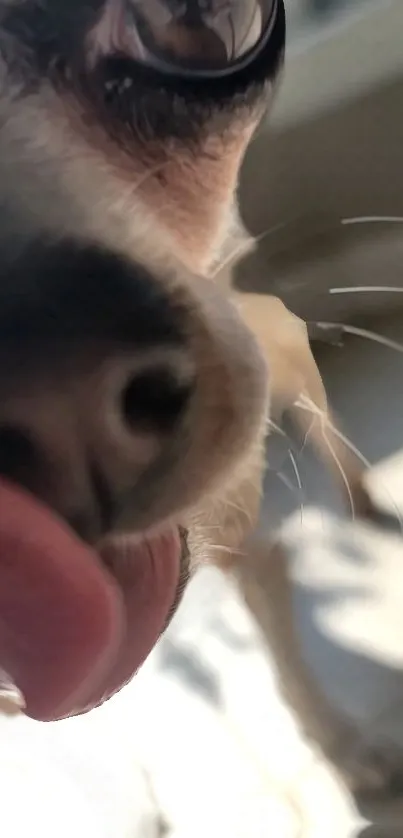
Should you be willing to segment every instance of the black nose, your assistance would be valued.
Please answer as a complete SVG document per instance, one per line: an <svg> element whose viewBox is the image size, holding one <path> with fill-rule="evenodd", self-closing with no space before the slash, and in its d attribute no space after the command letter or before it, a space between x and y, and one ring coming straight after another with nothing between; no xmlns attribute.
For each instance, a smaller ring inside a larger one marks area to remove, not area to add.
<svg viewBox="0 0 403 838"><path fill-rule="evenodd" d="M68 243L50 246L34 245L22 258L0 268L0 474L15 480L56 505L61 510L75 508L74 496L90 494L94 485L128 488L176 437L194 388L194 366L186 335L186 312L159 278L113 254ZM102 517L111 517L112 503L102 503L110 511ZM107 492L97 492L105 499Z"/></svg>
<svg viewBox="0 0 403 838"><path fill-rule="evenodd" d="M132 262L112 252L92 246L85 246L69 240L56 243L39 241L26 247L18 254L2 252L0 271L0 352L11 342L18 346L23 340L26 352L30 340L32 353L45 348L52 352L71 350L96 342L109 343L139 350L149 349L158 346L184 346L184 309L173 298L162 281L143 266Z"/></svg>

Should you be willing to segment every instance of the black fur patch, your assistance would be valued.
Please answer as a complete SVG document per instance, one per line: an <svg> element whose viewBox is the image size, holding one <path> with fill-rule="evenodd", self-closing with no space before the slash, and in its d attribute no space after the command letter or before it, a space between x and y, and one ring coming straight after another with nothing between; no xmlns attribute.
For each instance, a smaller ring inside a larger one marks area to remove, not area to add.
<svg viewBox="0 0 403 838"><path fill-rule="evenodd" d="M27 346L45 348L52 353L60 349L71 352L88 344L99 345L114 344L143 350L156 345L181 345L184 340L183 328L184 315L179 305L175 305L159 281L144 268L108 251L70 241L55 242L39 242L29 245L16 257L8 259L3 251L0 263L0 352L13 344L27 354Z"/></svg>

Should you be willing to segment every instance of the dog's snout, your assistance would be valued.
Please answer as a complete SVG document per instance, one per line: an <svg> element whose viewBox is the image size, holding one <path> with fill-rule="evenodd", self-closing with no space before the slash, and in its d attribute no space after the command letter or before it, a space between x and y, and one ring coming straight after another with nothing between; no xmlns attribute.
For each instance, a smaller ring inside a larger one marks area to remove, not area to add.
<svg viewBox="0 0 403 838"><path fill-rule="evenodd" d="M141 266L99 249L61 243L34 247L20 259L12 261L0 284L0 351L0 474L25 486L72 520L83 516L81 510L97 506L104 528L111 526L124 497L134 489L141 478L173 445L195 388L196 370L186 331L186 311L167 284Z"/></svg>
<svg viewBox="0 0 403 838"><path fill-rule="evenodd" d="M37 247L21 259L8 262L8 273L0 284L0 474L24 486L66 518L90 541L116 528L145 529L179 511L190 509L244 459L262 431L266 403L265 372L254 342L225 297L214 291L211 283L178 271L173 277L166 271L150 273L146 268L107 251L67 243Z"/></svg>

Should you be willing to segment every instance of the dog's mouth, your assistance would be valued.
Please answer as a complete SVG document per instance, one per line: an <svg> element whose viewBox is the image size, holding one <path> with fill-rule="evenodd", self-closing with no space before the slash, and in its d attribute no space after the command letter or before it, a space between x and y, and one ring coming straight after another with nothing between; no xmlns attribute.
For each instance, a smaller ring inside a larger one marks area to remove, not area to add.
<svg viewBox="0 0 403 838"><path fill-rule="evenodd" d="M96 550L83 543L58 516L24 490L1 479L0 486L0 663L23 696L27 714L38 720L54 720L88 711L109 698L131 679L151 651L175 610L188 577L188 556L185 537L179 527L168 525L157 532L140 537L127 535L109 536Z"/></svg>

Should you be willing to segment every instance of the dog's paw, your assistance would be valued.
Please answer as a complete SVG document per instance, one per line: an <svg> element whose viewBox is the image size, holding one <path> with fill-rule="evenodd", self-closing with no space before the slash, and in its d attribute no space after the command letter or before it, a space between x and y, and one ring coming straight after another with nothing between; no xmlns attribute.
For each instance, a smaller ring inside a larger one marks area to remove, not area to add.
<svg viewBox="0 0 403 838"><path fill-rule="evenodd" d="M403 749L386 742L373 744L367 742L363 739L355 740L355 746L346 749L335 758L335 763L345 782L354 795L365 798L400 796L403 792Z"/></svg>

